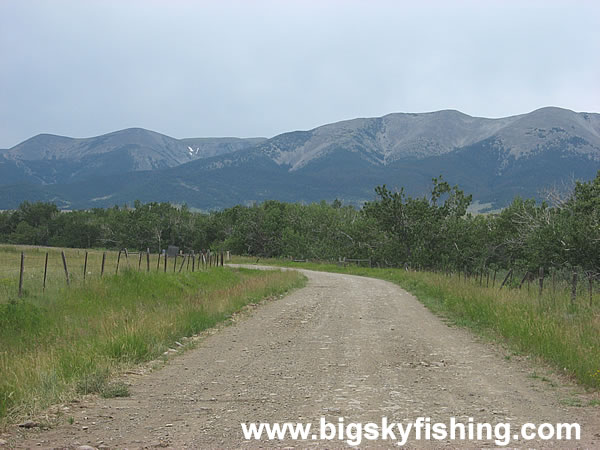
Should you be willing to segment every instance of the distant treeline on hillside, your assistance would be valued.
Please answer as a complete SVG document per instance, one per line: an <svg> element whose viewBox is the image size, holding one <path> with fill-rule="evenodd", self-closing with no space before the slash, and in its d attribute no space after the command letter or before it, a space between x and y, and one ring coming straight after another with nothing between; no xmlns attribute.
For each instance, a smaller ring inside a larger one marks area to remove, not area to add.
<svg viewBox="0 0 600 450"><path fill-rule="evenodd" d="M474 215L467 212L472 199L457 187L452 187L441 178L433 179L430 195L414 199L402 191L392 192L383 185L376 188L376 200L365 203L362 209L342 205L340 201L303 204L269 201L253 206L238 206L211 213L192 212L186 206L179 208L167 203L136 203L131 207L118 207L61 213L55 204L23 202L17 210L0 212L0 242L7 243L89 248L97 247L159 250L174 244L185 250L218 249L229 250L233 253L261 257L285 257L336 260L340 257L369 259L378 266L407 266L427 269L475 271L484 268L518 268L528 270L543 268L575 268L594 274L600 271L600 171L593 181L576 183L572 191L562 199L556 198L552 205L518 198L498 214Z"/></svg>

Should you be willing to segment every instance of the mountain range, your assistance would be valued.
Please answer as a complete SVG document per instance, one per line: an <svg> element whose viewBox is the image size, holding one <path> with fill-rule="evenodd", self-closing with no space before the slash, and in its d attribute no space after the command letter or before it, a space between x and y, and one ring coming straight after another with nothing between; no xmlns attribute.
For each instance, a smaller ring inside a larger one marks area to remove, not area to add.
<svg viewBox="0 0 600 450"><path fill-rule="evenodd" d="M271 138L203 138L177 139L140 128L123 130L96 137L80 139L45 134L36 136L0 153L0 209L14 208L23 201L51 201L66 209L100 207L143 201L166 201L206 210L273 199L306 202L339 199L346 203L358 205L374 198L374 187L385 183L392 189L404 187L410 195L423 195L430 186L432 178L441 174L490 209L505 206L516 195L539 198L544 189L574 179L591 180L600 168L600 114L575 112L549 106L526 114L496 119L474 117L452 110L424 113L396 113L376 118L361 118L329 124L310 130L284 133Z"/></svg>

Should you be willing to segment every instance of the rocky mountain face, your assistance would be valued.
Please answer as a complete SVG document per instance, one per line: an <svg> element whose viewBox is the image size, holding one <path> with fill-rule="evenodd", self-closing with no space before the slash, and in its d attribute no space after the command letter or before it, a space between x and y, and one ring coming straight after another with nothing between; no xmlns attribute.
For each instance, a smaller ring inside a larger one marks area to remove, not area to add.
<svg viewBox="0 0 600 450"><path fill-rule="evenodd" d="M593 159L599 158L600 138L600 115L574 112L558 108L544 108L528 114L498 119L475 118L453 110L421 114L390 114L380 118L356 119L323 126L310 131L286 133L269 140L259 146L260 150L279 164L289 166L290 170L297 170L340 148L358 154L371 164L387 166L404 159L421 159L443 155L491 139L497 148L506 150L506 156L517 159L534 155L552 147L560 148L568 153L586 155Z"/></svg>
<svg viewBox="0 0 600 450"><path fill-rule="evenodd" d="M504 206L516 195L539 198L541 189L572 179L591 179L600 168L600 114L580 113L558 108L544 108L527 114L497 119L476 118L452 110L418 114L391 114L378 118L362 118L325 125L312 130L284 133L269 139L176 139L144 130L127 130L89 139L38 136L0 154L0 208L14 207L22 200L50 200L69 208L104 207L134 201L169 201L203 209L212 209L273 199L310 202L337 198L356 205L373 198L375 186L385 184L392 188L404 187L411 195L424 195L433 177L442 174L450 183L458 185L477 200L494 208Z"/></svg>

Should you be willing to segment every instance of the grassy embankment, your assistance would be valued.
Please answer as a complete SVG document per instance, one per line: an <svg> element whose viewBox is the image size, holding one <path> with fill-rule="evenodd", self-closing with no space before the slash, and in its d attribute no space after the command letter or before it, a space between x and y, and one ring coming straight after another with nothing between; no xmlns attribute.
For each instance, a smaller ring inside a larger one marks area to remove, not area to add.
<svg viewBox="0 0 600 450"><path fill-rule="evenodd" d="M335 264L295 263L288 260L266 260L261 258L258 264L269 264L359 275L382 279L396 283L412 293L432 311L445 317L457 324L508 343L514 350L539 357L560 370L568 373L582 385L596 389L600 388L600 299L596 295L593 306L589 305L588 293L581 289L574 305L571 305L570 288L566 283L559 283L555 292L547 286L541 299L535 289L499 288L499 281L494 288L479 285L479 281L460 279L456 276L426 272L409 272L399 269L384 269L353 267L341 267ZM257 258L236 258L235 262L255 263Z"/></svg>
<svg viewBox="0 0 600 450"><path fill-rule="evenodd" d="M160 357L177 340L194 334L225 320L246 304L283 293L304 283L304 278L293 272L271 272L214 267L193 273L185 269L180 273L156 271L156 258L151 272L137 271L138 261L130 256L129 268L122 262L119 275L114 275L116 255L110 252L110 268L100 280L99 273L101 251L89 259L87 281L82 281L83 251L69 250L66 258L73 272L70 287L66 286L60 251L50 250L53 259L46 290L42 293L43 262L47 249L26 248L26 273L23 298L17 298L18 270L21 248L2 246L0 250L0 425L39 411L50 404L67 399L77 392L84 393L97 391L106 396L127 395L126 387L110 382L109 375L132 365Z"/></svg>

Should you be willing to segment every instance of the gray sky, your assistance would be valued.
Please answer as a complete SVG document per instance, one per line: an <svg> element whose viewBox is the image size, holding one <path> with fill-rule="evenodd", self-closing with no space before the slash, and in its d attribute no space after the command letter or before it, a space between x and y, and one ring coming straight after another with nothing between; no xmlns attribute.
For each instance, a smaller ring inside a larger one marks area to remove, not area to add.
<svg viewBox="0 0 600 450"><path fill-rule="evenodd" d="M285 131L310 128L347 118L379 116L392 112L421 112L454 108L474 116L499 117L527 112L545 106L559 106L579 111L600 112L600 1L532 1L376 1L307 0L303 1L63 0L0 0L0 148L7 148L41 132L84 138L137 125L176 137L231 136L272 136Z"/></svg>

